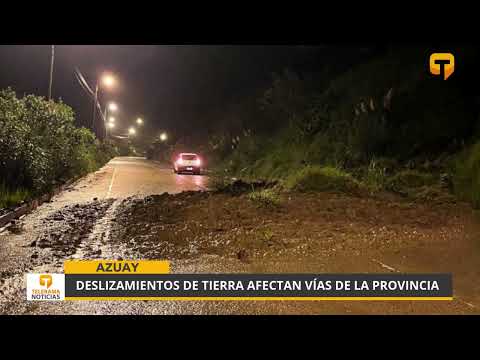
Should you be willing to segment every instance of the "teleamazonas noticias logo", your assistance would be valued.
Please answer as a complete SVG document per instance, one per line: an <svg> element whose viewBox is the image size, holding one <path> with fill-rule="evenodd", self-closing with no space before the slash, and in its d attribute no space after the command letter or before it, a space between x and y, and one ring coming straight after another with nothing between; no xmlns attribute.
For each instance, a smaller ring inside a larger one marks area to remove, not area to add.
<svg viewBox="0 0 480 360"><path fill-rule="evenodd" d="M29 273L31 274L27 274L26 283L27 281L27 300L34 301L61 301L65 299L65 274L33 274Z"/></svg>

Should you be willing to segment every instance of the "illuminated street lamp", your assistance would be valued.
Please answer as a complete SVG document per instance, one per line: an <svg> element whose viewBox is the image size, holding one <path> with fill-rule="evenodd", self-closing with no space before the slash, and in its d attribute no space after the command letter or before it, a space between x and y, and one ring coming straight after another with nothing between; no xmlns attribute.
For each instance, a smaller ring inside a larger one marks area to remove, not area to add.
<svg viewBox="0 0 480 360"><path fill-rule="evenodd" d="M112 75L107 73L107 74L102 75L102 77L98 80L97 78L97 83L96 83L94 96L93 113L93 124L92 122L93 127L95 127L96 107L97 107L98 99L98 95L99 87L100 83L106 87L108 88L112 88L115 84L115 79ZM105 115L106 117L106 113L105 111Z"/></svg>
<svg viewBox="0 0 480 360"><path fill-rule="evenodd" d="M104 74L102 77L102 82L106 87L110 88L114 86L115 84L115 78L110 74Z"/></svg>
<svg viewBox="0 0 480 360"><path fill-rule="evenodd" d="M116 125L112 122L108 122L110 123L106 124L105 130L106 134L107 139L108 138L110 133L109 129L110 130L112 130L115 126Z"/></svg>
<svg viewBox="0 0 480 360"><path fill-rule="evenodd" d="M137 118L136 122L137 122L138 125L142 125L143 123L143 119L141 118Z"/></svg>
<svg viewBox="0 0 480 360"><path fill-rule="evenodd" d="M108 110L112 111L114 112L118 110L118 107L116 103L112 102L111 101L108 105Z"/></svg>
<svg viewBox="0 0 480 360"><path fill-rule="evenodd" d="M168 137L166 133L164 131L161 135L160 133L160 140L162 141L166 141Z"/></svg>
<svg viewBox="0 0 480 360"><path fill-rule="evenodd" d="M136 133L136 129L132 127L130 127L128 131L129 133L129 135L135 135Z"/></svg>
<svg viewBox="0 0 480 360"><path fill-rule="evenodd" d="M112 112L114 112L118 110L118 107L116 103L112 102L110 102L105 106L104 119L106 120L108 115L107 115L109 111ZM113 123L115 120L115 118L111 116L110 115L109 122ZM108 135L107 132L107 128L105 128L105 134Z"/></svg>

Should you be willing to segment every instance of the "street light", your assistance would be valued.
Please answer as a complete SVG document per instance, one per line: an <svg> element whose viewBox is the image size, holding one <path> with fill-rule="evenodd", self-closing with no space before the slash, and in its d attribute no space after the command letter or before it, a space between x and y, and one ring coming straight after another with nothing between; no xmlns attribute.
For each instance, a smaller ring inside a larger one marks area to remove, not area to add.
<svg viewBox="0 0 480 360"><path fill-rule="evenodd" d="M118 110L118 107L116 103L112 102L111 101L108 105L108 110L113 111L113 112Z"/></svg>
<svg viewBox="0 0 480 360"><path fill-rule="evenodd" d="M115 79L112 75L107 73L107 74L102 75L99 82L98 78L96 83L95 90L94 98L93 111L93 121L92 125L94 129L95 127L96 107L97 107L99 86L100 82L106 87L108 88L112 88L115 84ZM105 111L105 115L106 117L106 113Z"/></svg>
<svg viewBox="0 0 480 360"><path fill-rule="evenodd" d="M160 140L162 141L166 141L168 137L166 133L165 132L161 134L160 135Z"/></svg>
<svg viewBox="0 0 480 360"><path fill-rule="evenodd" d="M137 122L138 125L142 125L143 123L143 119L141 118L137 118L136 122Z"/></svg>
<svg viewBox="0 0 480 360"><path fill-rule="evenodd" d="M106 87L110 88L114 86L115 84L115 78L110 74L104 74L102 77L102 82Z"/></svg>
<svg viewBox="0 0 480 360"><path fill-rule="evenodd" d="M109 124L108 122L106 129L105 127L106 136L108 137L110 133L110 132L115 126L115 124L111 122Z"/></svg>
<svg viewBox="0 0 480 360"><path fill-rule="evenodd" d="M118 109L117 103L111 102L105 106L104 118L106 121L107 117L108 111L113 112L117 111ZM111 116L109 119L109 120L112 124L115 120L115 118ZM108 136L107 128L105 128L105 135Z"/></svg>
<svg viewBox="0 0 480 360"><path fill-rule="evenodd" d="M136 129L132 127L130 127L128 131L129 131L129 135L135 135L136 133Z"/></svg>

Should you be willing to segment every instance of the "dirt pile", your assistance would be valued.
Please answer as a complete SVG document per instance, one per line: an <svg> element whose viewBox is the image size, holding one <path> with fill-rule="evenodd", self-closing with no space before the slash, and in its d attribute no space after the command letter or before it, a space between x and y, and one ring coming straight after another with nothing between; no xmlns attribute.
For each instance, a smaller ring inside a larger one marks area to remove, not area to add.
<svg viewBox="0 0 480 360"><path fill-rule="evenodd" d="M367 250L393 250L413 246L422 246L447 241L449 237L457 236L455 230L461 226L458 215L459 211L469 213L469 208L451 204L419 204L401 200L365 198L329 193L304 194L292 193L281 194L281 206L272 208L264 207L248 198L248 194L236 194L197 192L186 192L176 195L163 194L140 199L126 199L119 207L113 240L127 244L132 256L155 259L172 259L193 258L201 254L213 254L235 258L245 262L271 255L313 256L326 257L343 252L358 255Z"/></svg>
<svg viewBox="0 0 480 360"><path fill-rule="evenodd" d="M50 249L55 257L60 257L69 256L75 253L81 242L87 239L97 221L104 216L107 210L113 202L113 200L99 201L95 200L89 203L67 206L42 220L45 231L32 242L30 246L42 249ZM31 257L36 258L38 254L34 253Z"/></svg>

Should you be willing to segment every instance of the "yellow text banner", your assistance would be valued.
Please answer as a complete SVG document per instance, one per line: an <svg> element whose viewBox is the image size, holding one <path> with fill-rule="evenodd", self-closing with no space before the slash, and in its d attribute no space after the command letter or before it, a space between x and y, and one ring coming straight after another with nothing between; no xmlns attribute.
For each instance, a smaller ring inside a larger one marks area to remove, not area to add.
<svg viewBox="0 0 480 360"><path fill-rule="evenodd" d="M67 274L168 274L170 271L170 265L169 261L145 260L69 260L64 262L64 273Z"/></svg>

